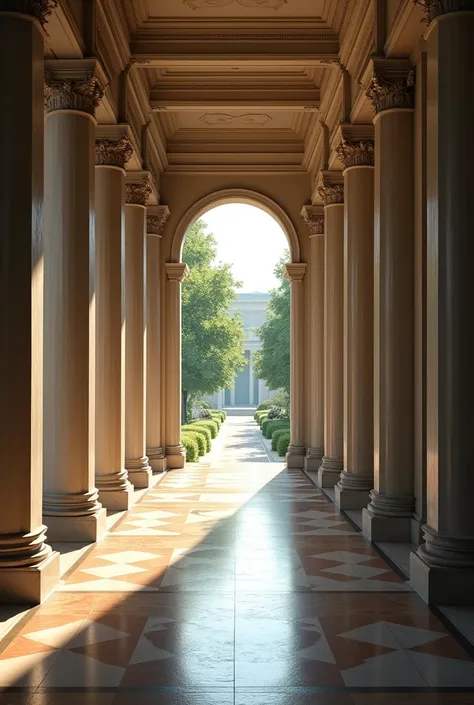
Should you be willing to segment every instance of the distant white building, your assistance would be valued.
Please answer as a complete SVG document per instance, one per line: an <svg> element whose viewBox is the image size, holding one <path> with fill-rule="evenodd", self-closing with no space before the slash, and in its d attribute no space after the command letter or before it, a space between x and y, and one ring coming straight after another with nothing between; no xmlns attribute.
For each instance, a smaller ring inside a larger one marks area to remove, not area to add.
<svg viewBox="0 0 474 705"><path fill-rule="evenodd" d="M230 309L231 313L240 311L243 319L245 334L245 340L244 344L245 354L248 363L236 378L234 386L230 389L220 391L213 395L204 397L214 408L256 406L262 401L271 397L274 393L269 390L263 380L258 379L254 372L253 360L255 352L261 349L262 345L255 331L265 323L266 310L271 296L267 293L240 293Z"/></svg>

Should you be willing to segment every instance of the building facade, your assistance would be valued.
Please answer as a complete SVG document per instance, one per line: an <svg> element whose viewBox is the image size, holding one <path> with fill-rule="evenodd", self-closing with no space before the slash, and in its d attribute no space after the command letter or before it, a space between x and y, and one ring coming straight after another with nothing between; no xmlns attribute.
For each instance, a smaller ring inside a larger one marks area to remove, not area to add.
<svg viewBox="0 0 474 705"><path fill-rule="evenodd" d="M242 316L245 335L244 346L244 352L247 363L244 369L238 373L233 387L205 397L215 408L257 406L260 402L271 398L273 393L268 388L263 380L259 379L255 373L254 362L254 353L261 349L262 345L256 330L261 327L265 321L267 307L271 296L267 293L255 293L237 293L237 299L231 306L231 314L239 312Z"/></svg>
<svg viewBox="0 0 474 705"><path fill-rule="evenodd" d="M0 121L0 468L0 594L4 600L39 602L58 584L59 559L51 540L96 542L106 530L106 511L129 508L134 487L148 487L152 473L185 465L181 437L181 284L189 269L180 259L188 225L218 204L249 203L270 212L286 233L291 259L285 270L291 286L291 438L286 465L316 471L321 485L332 486L340 509L363 508L363 531L370 541L415 543L410 560L411 583L426 601L444 605L474 601L474 479L471 444L474 413L474 339L471 333L474 210L472 206L474 29L474 0L125 0L3 0L0 4L0 61L3 67Z"/></svg>

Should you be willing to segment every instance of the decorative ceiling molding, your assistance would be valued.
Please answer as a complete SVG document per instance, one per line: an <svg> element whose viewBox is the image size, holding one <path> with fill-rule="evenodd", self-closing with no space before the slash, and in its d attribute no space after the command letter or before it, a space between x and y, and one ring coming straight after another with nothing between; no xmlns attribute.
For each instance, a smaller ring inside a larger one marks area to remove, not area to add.
<svg viewBox="0 0 474 705"><path fill-rule="evenodd" d="M238 124L259 127L264 125L272 120L270 116L264 113L249 113L238 115L233 115L225 113L206 113L199 118L200 121L210 126L221 125L227 125Z"/></svg>
<svg viewBox="0 0 474 705"><path fill-rule="evenodd" d="M262 7L277 10L285 4L287 4L288 0L184 0L184 3L193 9L210 8L218 8L228 6L236 2L243 7L256 8Z"/></svg>

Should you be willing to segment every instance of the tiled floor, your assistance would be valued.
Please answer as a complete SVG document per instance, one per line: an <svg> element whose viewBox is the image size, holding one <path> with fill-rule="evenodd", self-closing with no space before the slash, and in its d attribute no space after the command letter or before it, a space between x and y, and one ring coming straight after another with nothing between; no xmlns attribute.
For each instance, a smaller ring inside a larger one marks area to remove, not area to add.
<svg viewBox="0 0 474 705"><path fill-rule="evenodd" d="M286 471L274 463L221 462L169 473L158 487L150 491L66 577L57 592L18 626L0 654L0 705L329 705L474 705L474 661L434 615L300 471Z"/></svg>

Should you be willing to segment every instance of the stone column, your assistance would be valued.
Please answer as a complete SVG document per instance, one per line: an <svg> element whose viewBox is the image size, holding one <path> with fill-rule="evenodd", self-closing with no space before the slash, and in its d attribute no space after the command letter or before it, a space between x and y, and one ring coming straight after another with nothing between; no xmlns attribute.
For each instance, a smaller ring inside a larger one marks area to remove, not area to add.
<svg viewBox="0 0 474 705"><path fill-rule="evenodd" d="M310 336L309 385L309 407L310 411L309 426L309 440L310 446L307 450L304 466L307 471L317 472L321 465L324 454L324 281L325 277L324 266L324 214L321 206L305 206L301 213L308 227L309 231L311 253L310 268L310 288L309 297L310 315L309 332Z"/></svg>
<svg viewBox="0 0 474 705"><path fill-rule="evenodd" d="M307 267L306 263L292 263L286 265L285 276L290 282L291 289L290 344L290 393L291 397L290 410L290 433L291 441L286 458L287 468L303 468L305 459L305 450L304 387L304 308L305 304L304 297L304 278Z"/></svg>
<svg viewBox="0 0 474 705"><path fill-rule="evenodd" d="M96 541L106 530L106 514L98 500L98 492L95 486L95 418L95 259L94 206L94 173L95 111L103 94L105 79L96 60L55 60L47 62L45 106L47 114L45 124L45 305L44 410L46 422L44 432L44 514L51 538L73 541Z"/></svg>
<svg viewBox="0 0 474 705"><path fill-rule="evenodd" d="M252 352L250 349L249 354L249 405L252 406L253 404L253 396L254 398L253 389L253 365Z"/></svg>
<svg viewBox="0 0 474 705"><path fill-rule="evenodd" d="M167 464L170 469L178 469L184 467L185 461L185 449L181 442L181 407L182 391L181 387L182 371L182 349L181 310L181 285L189 271L188 266L184 263L165 263L166 281L166 393L167 405L166 428L166 446Z"/></svg>
<svg viewBox="0 0 474 705"><path fill-rule="evenodd" d="M95 231L96 235L96 327L95 462L96 483L99 490L99 498L104 507L111 510L125 510L131 506L133 488L128 479L128 473L125 467L125 308L124 263L125 241L124 219L125 187L124 183L125 165L132 155L132 148L128 139L124 137L114 140L101 138L96 141Z"/></svg>
<svg viewBox="0 0 474 705"><path fill-rule="evenodd" d="M423 528L425 541L411 557L410 574L412 584L426 601L441 604L474 604L474 474L472 470L472 421L474 417L474 341L471 328L473 306L472 269L474 258L474 214L472 194L472 166L474 162L474 144L471 138L473 106L471 86L474 67L473 37L474 33L474 4L472 0L426 2L430 25L426 36L428 60L427 183L428 219L427 262L427 523Z"/></svg>
<svg viewBox="0 0 474 705"><path fill-rule="evenodd" d="M343 178L341 172L324 172L319 192L324 205L325 231L325 243L324 264L325 268L324 325L324 440L325 454L318 475L318 483L320 487L333 487L338 482L343 467L344 409L343 401L344 391L343 377L344 369L343 361L344 341L343 329L344 253L344 193Z"/></svg>
<svg viewBox="0 0 474 705"><path fill-rule="evenodd" d="M162 366L161 343L161 288L162 284L161 239L164 227L169 216L169 210L167 206L153 206L148 209L147 224L147 357L146 378L147 382L146 411L146 451L151 466L154 472L161 472L166 469L166 457L162 444L162 421L161 417L162 395Z"/></svg>
<svg viewBox="0 0 474 705"><path fill-rule="evenodd" d="M1 265L0 288L0 455L2 471L2 491L0 497L0 593L2 601L37 604L47 597L59 579L59 556L46 544L46 526L42 524L43 422L43 222L41 205L43 200L43 119L44 51L43 26L51 2L29 3L9 2L10 11L0 11L0 61L2 65L2 97L4 108L0 113L0 259Z"/></svg>
<svg viewBox="0 0 474 705"><path fill-rule="evenodd" d="M374 489L371 493L371 502L362 514L363 532L371 541L410 541L414 501L414 180L414 76L410 62L399 60L373 59L374 75L367 93L375 109L375 217L374 252Z"/></svg>
<svg viewBox="0 0 474 705"><path fill-rule="evenodd" d="M234 384L230 391L230 404L232 407L235 406L235 382L234 380Z"/></svg>
<svg viewBox="0 0 474 705"><path fill-rule="evenodd" d="M150 487L152 472L146 452L146 261L146 204L151 192L151 187L147 179L136 183L126 181L125 230L125 319L126 323L125 408L125 466L128 471L130 481L138 489Z"/></svg>
<svg viewBox="0 0 474 705"><path fill-rule="evenodd" d="M373 256L374 210L374 148L372 139L361 139L360 133L373 135L373 126L343 126L354 130L350 140L344 135L338 149L338 155L344 166L345 214L344 279L344 469L335 490L335 501L340 509L362 509L368 504L370 491L373 487L373 404Z"/></svg>

